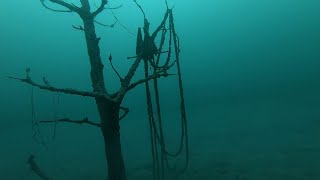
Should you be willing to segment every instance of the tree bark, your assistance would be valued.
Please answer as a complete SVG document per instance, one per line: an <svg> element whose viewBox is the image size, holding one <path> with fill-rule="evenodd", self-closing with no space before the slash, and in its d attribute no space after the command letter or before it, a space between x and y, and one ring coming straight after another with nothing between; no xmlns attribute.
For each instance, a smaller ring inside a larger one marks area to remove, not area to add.
<svg viewBox="0 0 320 180"><path fill-rule="evenodd" d="M108 170L108 174L109 180L126 180L126 174L124 162L122 154L120 135L119 114L120 106L106 101L104 100L96 99L97 104L101 120L101 130L104 138L105 148L105 153L107 160Z"/></svg>
<svg viewBox="0 0 320 180"><path fill-rule="evenodd" d="M121 101L116 103L112 101L101 98L95 98L98 109L100 117L101 123L101 129L104 139L105 149L105 153L107 161L108 169L108 180L126 180L126 176L125 167L124 163L121 148L120 135L119 114ZM84 29L86 40L88 53L90 61L91 69L91 78L93 90L95 92L103 93L107 93L104 80L103 69L103 65L101 60L99 44L100 38L97 38L95 30L94 22L94 18L91 13L84 14L83 13L81 17L84 23ZM91 12L88 9L87 12Z"/></svg>

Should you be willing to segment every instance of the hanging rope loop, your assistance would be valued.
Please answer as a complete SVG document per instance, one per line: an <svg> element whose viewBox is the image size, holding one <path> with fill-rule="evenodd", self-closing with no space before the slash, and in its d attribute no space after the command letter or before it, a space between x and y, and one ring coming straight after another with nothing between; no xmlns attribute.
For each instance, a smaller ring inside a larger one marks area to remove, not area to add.
<svg viewBox="0 0 320 180"><path fill-rule="evenodd" d="M153 176L154 180L163 180L165 177L165 170L175 171L177 177L186 171L189 161L189 152L188 135L187 120L183 88L179 54L180 52L180 42L175 30L172 10L168 9L164 19L169 15L169 26L166 30L166 23L164 20L163 24L160 44L159 48L155 48L154 39L150 39L149 32L144 31L144 45L142 49L147 55L143 56L144 62L145 78L149 77L149 67L153 69L153 75L161 71L168 74L167 70L173 66L176 66L178 73L178 80L180 103L181 127L181 133L180 140L177 151L173 153L168 151L164 138L163 121L161 109L159 87L157 78L153 80L153 86L147 81L145 83L148 115L149 119L150 136L153 164ZM186 160L182 169L178 171L175 166L171 167L169 162L169 158L178 158L184 151ZM164 63L160 66L161 53L166 41L167 32L169 32L168 47L167 56ZM149 23L145 24L144 30L149 29ZM151 85L155 93L151 93ZM175 56L175 60L172 60L172 56ZM152 101L154 98L154 105Z"/></svg>

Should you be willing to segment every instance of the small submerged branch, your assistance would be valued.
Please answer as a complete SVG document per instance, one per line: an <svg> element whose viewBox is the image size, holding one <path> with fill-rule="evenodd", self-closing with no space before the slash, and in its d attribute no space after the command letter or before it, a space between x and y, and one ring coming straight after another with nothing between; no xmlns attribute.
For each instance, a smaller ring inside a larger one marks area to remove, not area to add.
<svg viewBox="0 0 320 180"><path fill-rule="evenodd" d="M113 28L117 22L117 19L114 23L110 24L105 24L100 22L96 20L93 21L99 25L103 26L104 27L108 27Z"/></svg>
<svg viewBox="0 0 320 180"><path fill-rule="evenodd" d="M41 178L41 179L46 180L52 180L52 179L48 177L38 165L35 161L34 159L35 159L34 155L30 155L27 162L29 165L32 171L33 172Z"/></svg>
<svg viewBox="0 0 320 180"><path fill-rule="evenodd" d="M97 127L101 127L101 124L90 121L89 120L87 117L81 120L72 120L68 118L66 118L55 120L44 121L40 121L40 123L50 123L63 122L68 123L81 124L79 125L83 124L87 124L92 125Z"/></svg>
<svg viewBox="0 0 320 180"><path fill-rule="evenodd" d="M146 82L162 77L166 77L176 75L174 74L169 74L165 72L161 73L158 73L150 76L144 79L139 80L133 83L128 87L127 91L134 89L135 87Z"/></svg>
<svg viewBox="0 0 320 180"><path fill-rule="evenodd" d="M81 26L77 27L73 25L72 26L73 28L77 30L84 31L84 28Z"/></svg>
<svg viewBox="0 0 320 180"><path fill-rule="evenodd" d="M144 11L139 3L135 0L134 1L143 14L144 18L145 20L146 18L146 16Z"/></svg>
<svg viewBox="0 0 320 180"><path fill-rule="evenodd" d="M73 4L70 4L64 1L60 0L48 0L53 3L58 4L68 9L69 9L69 11L78 13L79 14L81 13L81 9ZM43 1L45 0L41 0L41 2Z"/></svg>
<svg viewBox="0 0 320 180"><path fill-rule="evenodd" d="M45 1L44 3L45 0L40 0L42 5L42 6L51 11L56 12L74 12L70 10L59 10L51 8L45 4Z"/></svg>
<svg viewBox="0 0 320 180"><path fill-rule="evenodd" d="M133 59L138 57L136 56L129 56L131 57L127 57L127 59ZM158 54L168 53L170 51L163 51L159 53Z"/></svg>
<svg viewBox="0 0 320 180"><path fill-rule="evenodd" d="M108 59L109 59L110 64L113 70L116 74L118 77L121 83L123 80L123 79L120 75L119 73L115 68L112 62L112 55L110 54Z"/></svg>
<svg viewBox="0 0 320 180"><path fill-rule="evenodd" d="M123 5L122 4L114 7L104 7L104 9L111 10L113 10L121 8ZM96 8L100 8L95 4L94 4Z"/></svg>
<svg viewBox="0 0 320 180"><path fill-rule="evenodd" d="M107 5L108 1L106 0L101 0L100 6L97 8L97 10L92 13L92 16L95 17L99 14L105 9L105 5Z"/></svg>

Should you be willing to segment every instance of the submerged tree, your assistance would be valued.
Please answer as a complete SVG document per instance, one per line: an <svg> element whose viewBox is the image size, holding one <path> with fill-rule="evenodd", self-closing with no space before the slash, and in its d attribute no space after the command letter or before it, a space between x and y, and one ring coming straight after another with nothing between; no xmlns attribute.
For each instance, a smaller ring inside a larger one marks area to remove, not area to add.
<svg viewBox="0 0 320 180"><path fill-rule="evenodd" d="M89 97L94 98L97 106L101 122L97 123L86 118L82 120L74 120L67 118L57 119L50 121L39 121L45 123L58 122L62 122L84 124L88 124L99 127L103 135L105 147L105 152L108 168L108 180L126 180L125 164L122 155L120 137L120 128L119 121L129 113L129 109L121 106L123 100L127 92L142 84L145 84L147 100L147 104L150 128L152 153L153 157L153 165L154 179L163 179L164 175L165 169L173 169L169 164L168 157L176 157L182 153L184 146L187 157L185 165L178 174L186 169L188 162L188 142L187 125L181 75L179 54L180 50L179 39L176 33L174 25L172 9L169 9L167 4L167 10L162 21L152 34L149 33L149 23L141 6L134 0L136 4L140 9L144 17L144 24L143 29L139 28L138 30L136 48L136 56L127 59L135 59L125 77L121 77L112 64L112 55L109 56L109 60L113 69L119 77L121 85L120 89L114 93L108 92L103 70L104 67L100 53L99 41L102 39L97 36L95 28L96 23L101 24L94 19L105 9L113 9L106 7L109 1L101 0L100 4L95 11L91 11L89 0L80 0L81 8L75 5L61 0L48 0L49 2L63 6L67 10L59 10L51 8L45 3L45 0L40 0L43 6L48 9L57 12L72 12L78 14L83 22L83 26L75 27L77 29L84 32L91 69L90 73L93 91L89 92L68 88L59 88L51 86L47 80L43 77L43 84L37 83L32 80L30 76L30 68L26 69L26 78L9 77L7 78L15 79L41 89L50 91ZM169 153L166 147L163 134L159 92L158 87L158 78L172 76L175 74L168 74L170 68L176 66L180 92L181 108L181 124L182 130L181 139L178 151L175 153ZM142 61L144 65L145 77L132 83L132 78ZM163 52L166 35L169 31L168 50ZM160 43L157 48L154 40L161 31ZM160 55L166 53L167 55L163 63L160 59ZM150 82L153 82L154 94L150 90ZM150 75L149 71L149 66L153 71ZM152 95L154 96L155 102L152 101Z"/></svg>

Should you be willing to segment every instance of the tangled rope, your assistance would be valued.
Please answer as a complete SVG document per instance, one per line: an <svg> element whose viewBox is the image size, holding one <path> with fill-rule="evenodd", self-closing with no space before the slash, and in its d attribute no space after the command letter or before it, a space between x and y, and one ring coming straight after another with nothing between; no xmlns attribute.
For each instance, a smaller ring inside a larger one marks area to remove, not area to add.
<svg viewBox="0 0 320 180"><path fill-rule="evenodd" d="M167 146L164 139L163 124L160 101L160 97L158 81L157 79L153 79L153 86L154 92L153 97L150 88L151 84L147 81L145 84L146 90L147 108L149 120L151 148L152 153L153 165L153 176L154 180L163 180L165 177L165 170L174 171L178 177L179 176L186 171L189 161L189 152L188 135L187 120L184 96L179 54L180 52L180 46L178 37L176 33L174 23L172 10L168 8L169 18L169 48L167 56L164 64L160 67L160 57L163 47L165 40L167 30L165 27L165 23L163 24L162 31L161 39L157 55L156 53L157 59L155 60L154 56L149 59L144 59L145 78L149 77L149 69L148 71L149 64L153 69L153 73L155 74L159 71L166 71L172 66L176 64L177 69L178 73L178 80L180 100L181 129L181 136L180 141L177 152L172 153L167 150ZM176 168L170 166L169 157L174 158L180 156L183 152L183 147L185 147L186 160L184 165L182 169L177 171ZM175 60L170 64L172 57L172 41L173 41ZM148 32L145 32L145 41L149 36ZM154 96L155 104L151 103ZM155 116L153 105L155 106L156 114Z"/></svg>

